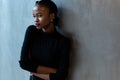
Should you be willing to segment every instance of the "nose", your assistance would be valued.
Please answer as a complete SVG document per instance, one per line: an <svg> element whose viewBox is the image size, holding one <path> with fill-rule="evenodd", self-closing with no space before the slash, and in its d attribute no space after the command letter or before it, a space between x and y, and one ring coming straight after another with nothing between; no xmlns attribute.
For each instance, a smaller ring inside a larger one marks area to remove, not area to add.
<svg viewBox="0 0 120 80"><path fill-rule="evenodd" d="M38 17L34 17L34 22L38 22L39 21Z"/></svg>

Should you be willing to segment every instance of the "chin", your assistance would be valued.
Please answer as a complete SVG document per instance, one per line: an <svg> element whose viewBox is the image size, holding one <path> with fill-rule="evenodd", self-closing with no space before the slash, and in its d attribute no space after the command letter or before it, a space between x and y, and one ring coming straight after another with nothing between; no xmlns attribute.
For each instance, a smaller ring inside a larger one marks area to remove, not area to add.
<svg viewBox="0 0 120 80"><path fill-rule="evenodd" d="M37 29L41 29L41 27L37 26L36 27Z"/></svg>

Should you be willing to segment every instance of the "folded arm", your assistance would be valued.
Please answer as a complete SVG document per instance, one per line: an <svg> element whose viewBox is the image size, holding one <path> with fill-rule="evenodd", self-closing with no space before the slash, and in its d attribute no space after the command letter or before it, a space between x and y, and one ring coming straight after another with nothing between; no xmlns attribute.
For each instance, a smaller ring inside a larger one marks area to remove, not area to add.
<svg viewBox="0 0 120 80"><path fill-rule="evenodd" d="M45 80L50 80L49 74L52 73L56 73L56 69L48 67L42 66L38 66L37 69L37 73L35 73L31 72L32 75L39 77Z"/></svg>
<svg viewBox="0 0 120 80"><path fill-rule="evenodd" d="M57 69L48 67L44 66L40 66L40 64L37 68L37 73L44 74L56 73L56 70Z"/></svg>

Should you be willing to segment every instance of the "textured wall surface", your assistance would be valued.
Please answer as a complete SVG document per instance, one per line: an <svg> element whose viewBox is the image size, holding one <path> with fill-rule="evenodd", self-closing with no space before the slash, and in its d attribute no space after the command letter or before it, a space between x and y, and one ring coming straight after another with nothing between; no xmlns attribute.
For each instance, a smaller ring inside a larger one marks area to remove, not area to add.
<svg viewBox="0 0 120 80"><path fill-rule="evenodd" d="M60 10L61 23L61 27L72 37L73 41L73 51L71 54L71 65L69 77L69 80L120 80L120 35L119 37L120 31L120 1L118 0L54 0L55 2L58 6ZM22 43L24 35L25 30L28 25L33 23L32 13L32 9L34 2L34 0L0 0L0 53L0 80L28 80L28 74L27 72L20 69L18 62L20 54L20 50Z"/></svg>
<svg viewBox="0 0 120 80"><path fill-rule="evenodd" d="M32 24L32 19L33 21L32 14L32 9L34 2L33 0L0 0L0 80L28 80L28 73L20 68L18 63L20 56L20 51L24 35L26 28L29 24Z"/></svg>
<svg viewBox="0 0 120 80"><path fill-rule="evenodd" d="M61 12L61 19L63 28L71 34L74 42L74 52L72 53L72 57L74 58L71 62L71 66L72 66L70 74L73 77L70 77L70 80L120 80L120 1L118 0L68 0L60 0L58 5L60 6Z"/></svg>

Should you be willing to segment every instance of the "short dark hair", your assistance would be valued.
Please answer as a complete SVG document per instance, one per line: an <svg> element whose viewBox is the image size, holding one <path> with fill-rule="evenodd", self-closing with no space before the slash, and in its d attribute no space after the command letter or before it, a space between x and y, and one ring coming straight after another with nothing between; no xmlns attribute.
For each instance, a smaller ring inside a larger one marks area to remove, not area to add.
<svg viewBox="0 0 120 80"><path fill-rule="evenodd" d="M50 13L54 13L55 15L55 19L53 21L55 26L58 26L58 19L59 21L58 13L58 9L55 3L51 0L39 0L41 1L36 1L35 6L43 5L44 6L48 8Z"/></svg>

